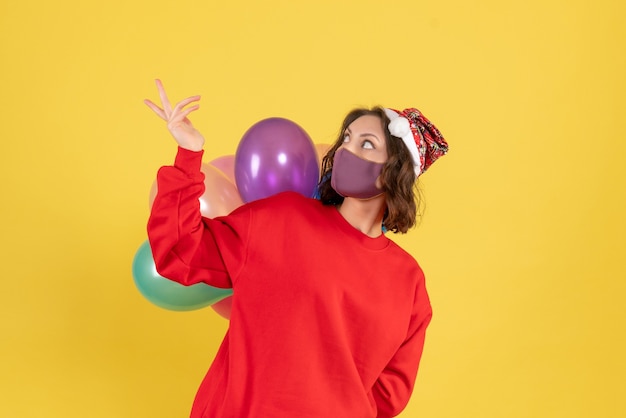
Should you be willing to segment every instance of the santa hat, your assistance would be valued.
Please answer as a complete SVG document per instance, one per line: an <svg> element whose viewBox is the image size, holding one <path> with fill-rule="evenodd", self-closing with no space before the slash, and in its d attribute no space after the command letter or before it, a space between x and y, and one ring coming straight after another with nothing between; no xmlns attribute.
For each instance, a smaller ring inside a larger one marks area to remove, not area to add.
<svg viewBox="0 0 626 418"><path fill-rule="evenodd" d="M413 159L415 169L416 177L422 174L437 159L447 153L448 149L448 145L438 129L418 110L414 108L409 108L401 111L385 108L385 112L390 121L388 128L392 136L401 138L406 145Z"/></svg>

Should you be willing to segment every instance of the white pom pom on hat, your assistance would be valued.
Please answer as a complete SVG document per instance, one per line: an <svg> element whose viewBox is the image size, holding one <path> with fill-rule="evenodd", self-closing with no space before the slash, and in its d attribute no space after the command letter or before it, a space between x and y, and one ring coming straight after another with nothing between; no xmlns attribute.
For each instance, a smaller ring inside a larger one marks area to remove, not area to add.
<svg viewBox="0 0 626 418"><path fill-rule="evenodd" d="M392 135L397 137L402 138L407 135L411 134L410 123L406 118L402 117L398 117L390 121L388 128Z"/></svg>
<svg viewBox="0 0 626 418"><path fill-rule="evenodd" d="M408 119L400 115L395 111L391 109L385 108L385 112L390 121L388 128L391 134L396 137L401 138L407 147L413 159L416 177L421 174L421 162L415 138L411 129Z"/></svg>
<svg viewBox="0 0 626 418"><path fill-rule="evenodd" d="M405 109L401 112L393 109L385 108L385 112L390 121L388 128L392 136L401 138L407 147L412 157L414 165L416 177L420 175L437 159L448 152L448 147L447 143L437 128L418 110L414 108Z"/></svg>

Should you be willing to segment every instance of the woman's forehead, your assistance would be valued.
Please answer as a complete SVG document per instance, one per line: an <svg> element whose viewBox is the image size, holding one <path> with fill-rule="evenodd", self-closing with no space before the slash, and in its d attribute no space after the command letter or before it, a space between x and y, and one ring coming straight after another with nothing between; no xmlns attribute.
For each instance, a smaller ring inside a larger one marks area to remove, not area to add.
<svg viewBox="0 0 626 418"><path fill-rule="evenodd" d="M359 129L376 129L379 133L383 131L382 121L380 117L376 115L363 115L356 119L351 123L347 126L352 130Z"/></svg>

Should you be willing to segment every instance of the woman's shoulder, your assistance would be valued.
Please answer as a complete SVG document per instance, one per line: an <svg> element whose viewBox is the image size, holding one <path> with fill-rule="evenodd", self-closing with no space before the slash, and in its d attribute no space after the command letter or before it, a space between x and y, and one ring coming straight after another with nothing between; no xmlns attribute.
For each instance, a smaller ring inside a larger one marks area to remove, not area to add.
<svg viewBox="0 0 626 418"><path fill-rule="evenodd" d="M397 263L407 269L416 271L420 275L424 275L420 265L414 256L396 242L390 238L389 252L393 255L391 255Z"/></svg>
<svg viewBox="0 0 626 418"><path fill-rule="evenodd" d="M328 216L321 202L313 198L306 197L299 193L289 191L278 193L268 197L251 202L245 205L250 216L250 220L256 228L269 229L276 231L289 227L292 232L297 230L301 233L309 228L316 230L323 224L327 223Z"/></svg>
<svg viewBox="0 0 626 418"><path fill-rule="evenodd" d="M307 197L297 192L291 191L284 191L251 203L252 206L256 206L260 208L278 209L299 207L300 208L319 206L321 203L317 200L310 197Z"/></svg>

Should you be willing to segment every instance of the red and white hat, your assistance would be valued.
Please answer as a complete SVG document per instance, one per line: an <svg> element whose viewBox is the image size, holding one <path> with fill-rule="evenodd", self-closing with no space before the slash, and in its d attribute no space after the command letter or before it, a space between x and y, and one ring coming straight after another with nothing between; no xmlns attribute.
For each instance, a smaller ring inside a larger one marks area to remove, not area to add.
<svg viewBox="0 0 626 418"><path fill-rule="evenodd" d="M425 172L434 161L447 153L448 149L447 143L437 128L418 110L414 108L409 108L402 111L386 108L385 112L390 121L388 128L392 136L402 139L409 151L413 159L415 169L416 177Z"/></svg>

